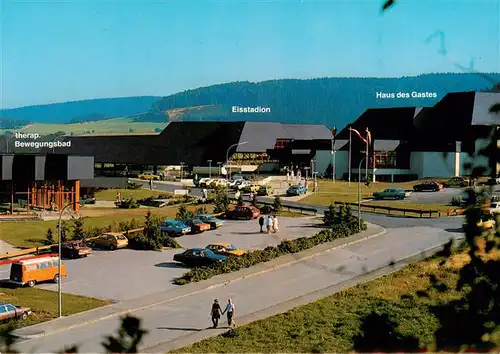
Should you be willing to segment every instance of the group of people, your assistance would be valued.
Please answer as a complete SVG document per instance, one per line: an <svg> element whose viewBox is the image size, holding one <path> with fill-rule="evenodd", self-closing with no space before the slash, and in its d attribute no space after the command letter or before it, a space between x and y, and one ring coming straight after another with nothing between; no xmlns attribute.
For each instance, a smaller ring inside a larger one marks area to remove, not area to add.
<svg viewBox="0 0 500 354"><path fill-rule="evenodd" d="M268 215L265 219L263 215L259 218L260 232L262 233L264 232L263 228L265 224L266 227L266 231L268 234L273 233L275 233L279 231L279 224L277 216L272 215Z"/></svg>
<svg viewBox="0 0 500 354"><path fill-rule="evenodd" d="M235 310L235 306L233 300L228 298L228 302L224 310L221 309L218 299L215 299L211 309L210 316L213 324L213 328L217 328L220 319L222 315L227 314L228 327L236 327L236 324L234 320Z"/></svg>

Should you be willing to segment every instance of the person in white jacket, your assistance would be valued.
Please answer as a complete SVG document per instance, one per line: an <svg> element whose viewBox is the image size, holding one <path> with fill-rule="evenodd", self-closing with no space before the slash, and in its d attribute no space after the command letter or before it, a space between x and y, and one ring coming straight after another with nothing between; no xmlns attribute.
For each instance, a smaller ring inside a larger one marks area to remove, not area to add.
<svg viewBox="0 0 500 354"><path fill-rule="evenodd" d="M273 216L273 232L275 233L279 231L279 224L277 216Z"/></svg>

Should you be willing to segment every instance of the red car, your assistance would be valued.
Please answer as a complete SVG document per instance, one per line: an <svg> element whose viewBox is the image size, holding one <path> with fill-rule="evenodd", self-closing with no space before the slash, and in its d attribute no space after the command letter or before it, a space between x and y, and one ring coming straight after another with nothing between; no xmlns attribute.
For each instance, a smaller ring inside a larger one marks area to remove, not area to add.
<svg viewBox="0 0 500 354"><path fill-rule="evenodd" d="M258 218L260 214L260 210L252 206L236 206L234 209L229 211L226 215L228 218L235 219L249 219L247 220Z"/></svg>

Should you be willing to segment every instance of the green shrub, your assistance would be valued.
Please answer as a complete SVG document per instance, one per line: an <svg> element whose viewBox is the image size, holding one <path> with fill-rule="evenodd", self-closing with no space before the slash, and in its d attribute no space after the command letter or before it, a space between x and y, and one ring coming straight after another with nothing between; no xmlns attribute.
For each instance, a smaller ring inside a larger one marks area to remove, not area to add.
<svg viewBox="0 0 500 354"><path fill-rule="evenodd" d="M270 214L273 210L273 208L271 206L267 205L262 205L258 207L258 208L262 214Z"/></svg>
<svg viewBox="0 0 500 354"><path fill-rule="evenodd" d="M140 189L142 188L142 184L133 182L129 182L127 185L126 189Z"/></svg>
<svg viewBox="0 0 500 354"><path fill-rule="evenodd" d="M162 242L164 247L175 248L182 248L182 246L173 238L169 236L165 235L163 235Z"/></svg>
<svg viewBox="0 0 500 354"><path fill-rule="evenodd" d="M463 205L463 201L461 197L456 197L456 196L452 198L450 204L453 206L461 206Z"/></svg>
<svg viewBox="0 0 500 354"><path fill-rule="evenodd" d="M119 208L128 209L132 209L139 208L139 204L137 202L134 198L128 198L130 199L123 200L120 202L115 202L115 206L116 204Z"/></svg>
<svg viewBox="0 0 500 354"><path fill-rule="evenodd" d="M133 219L129 221L123 221L118 224L118 227L120 231L127 231L139 228L141 227L141 224L135 219Z"/></svg>
<svg viewBox="0 0 500 354"><path fill-rule="evenodd" d="M215 189L214 208L214 213L222 213L227 211L230 204L230 200L226 189L224 188L218 187Z"/></svg>
<svg viewBox="0 0 500 354"><path fill-rule="evenodd" d="M335 217L340 218L338 223L332 225L327 229L322 230L313 236L309 237L303 237L293 240L283 240L277 247L269 246L262 250L257 250L251 251L239 257L229 258L225 261L208 266L193 268L182 276L173 280L176 285L183 285L192 282L196 282L208 279L217 275L234 272L260 263L267 262L283 255L297 253L336 239L348 237L358 231L358 221L356 217L352 215L349 208L342 207L340 211L336 211ZM366 229L366 224L363 220L361 229Z"/></svg>
<svg viewBox="0 0 500 354"><path fill-rule="evenodd" d="M185 220L193 217L195 215L190 211L188 211L185 205L181 205L178 209L178 210L176 214L176 220Z"/></svg>

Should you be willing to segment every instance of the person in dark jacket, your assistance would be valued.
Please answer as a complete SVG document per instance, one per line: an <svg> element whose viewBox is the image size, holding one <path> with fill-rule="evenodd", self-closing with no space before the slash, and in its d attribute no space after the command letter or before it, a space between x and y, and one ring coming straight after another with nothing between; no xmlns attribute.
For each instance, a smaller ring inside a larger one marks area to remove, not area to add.
<svg viewBox="0 0 500 354"><path fill-rule="evenodd" d="M213 305L212 303L211 317L213 325L213 328L217 328L219 320L221 316L222 311L218 301L218 299L215 299Z"/></svg>
<svg viewBox="0 0 500 354"><path fill-rule="evenodd" d="M262 215L259 219L260 231L260 233L263 233L264 217Z"/></svg>

